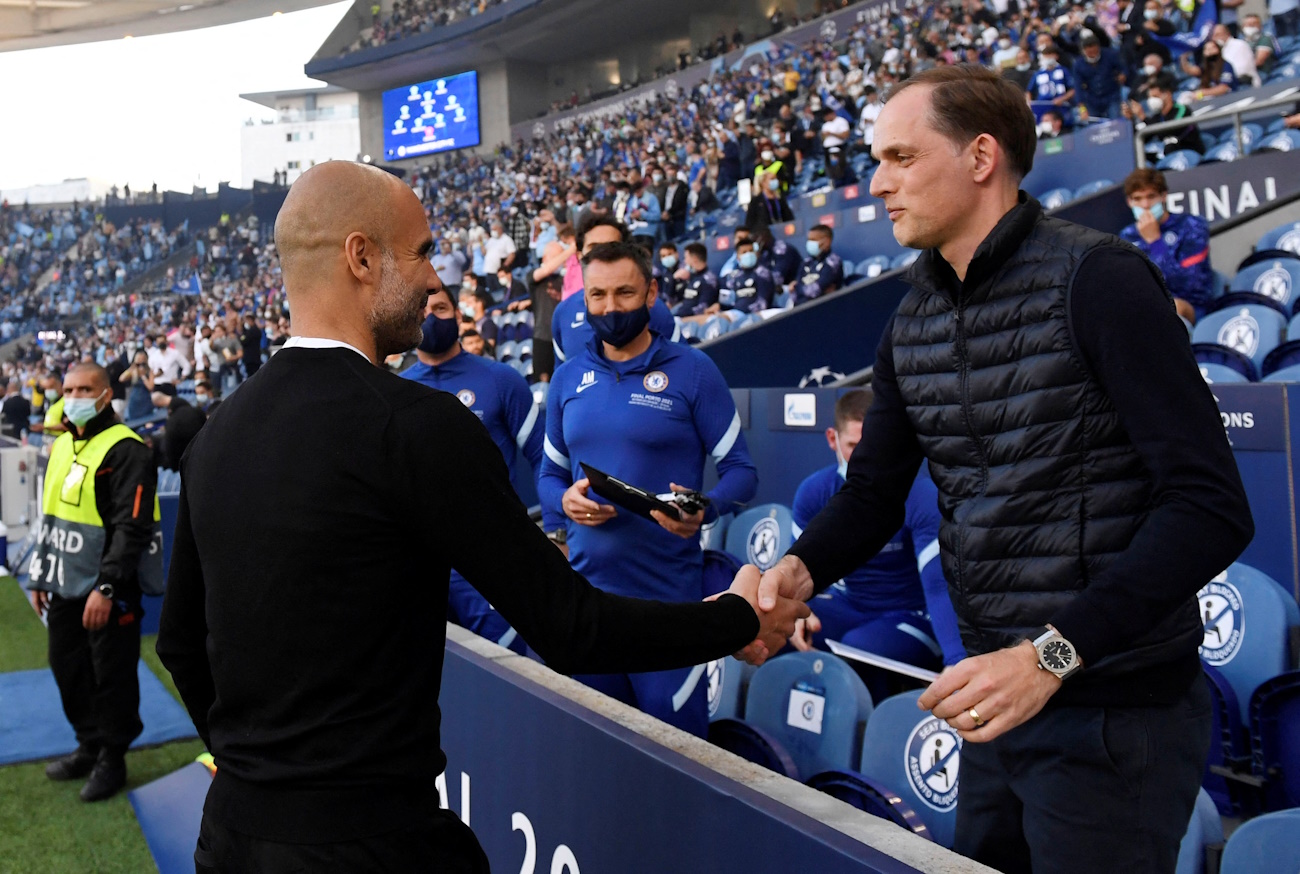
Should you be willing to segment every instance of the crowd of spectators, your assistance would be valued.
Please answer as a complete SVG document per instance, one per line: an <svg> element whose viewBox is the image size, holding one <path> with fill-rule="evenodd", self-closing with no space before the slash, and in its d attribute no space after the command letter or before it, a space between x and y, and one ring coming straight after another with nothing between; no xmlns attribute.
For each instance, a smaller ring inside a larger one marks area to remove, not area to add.
<svg viewBox="0 0 1300 874"><path fill-rule="evenodd" d="M383 15L381 4L375 3L371 8L371 24L356 40L339 54L344 54L410 37L471 18L508 0L396 0L389 15Z"/></svg>

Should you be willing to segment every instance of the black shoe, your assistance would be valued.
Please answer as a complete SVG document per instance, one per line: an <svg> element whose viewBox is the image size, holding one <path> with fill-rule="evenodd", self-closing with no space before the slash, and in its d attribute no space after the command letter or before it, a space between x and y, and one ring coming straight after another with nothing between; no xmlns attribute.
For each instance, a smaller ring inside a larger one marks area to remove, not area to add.
<svg viewBox="0 0 1300 874"><path fill-rule="evenodd" d="M110 798L123 788L126 782L126 768L123 754L101 749L89 778L79 793L81 800L88 802L95 802Z"/></svg>
<svg viewBox="0 0 1300 874"><path fill-rule="evenodd" d="M97 756L97 751L80 745L73 753L50 762L45 769L45 774L50 780L63 781L84 778L91 772L95 764Z"/></svg>

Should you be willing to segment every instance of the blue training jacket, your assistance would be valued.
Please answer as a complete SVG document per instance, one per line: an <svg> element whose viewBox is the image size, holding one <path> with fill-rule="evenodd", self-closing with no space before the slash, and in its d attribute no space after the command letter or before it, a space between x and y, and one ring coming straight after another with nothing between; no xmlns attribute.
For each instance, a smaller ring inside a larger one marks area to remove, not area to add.
<svg viewBox="0 0 1300 874"><path fill-rule="evenodd" d="M945 664L954 664L966 657L939 557L940 549L938 538L940 519L937 490L923 467L914 482L906 502L904 525L875 556L832 586L834 592L865 613L882 613L900 610L927 610L933 629L943 651ZM845 483L834 464L813 473L801 483L795 495L792 513L796 538Z"/></svg>
<svg viewBox="0 0 1300 874"><path fill-rule="evenodd" d="M752 498L757 488L757 474L741 430L741 422L728 387L711 358L692 347L654 336L649 351L628 362L607 361L595 339L556 371L549 389L544 459L539 487L545 529L553 530L566 522L561 503L565 490L583 476L580 461L653 493L668 493L670 482L694 489L702 488L706 458L714 458L720 482L708 493L712 501L706 522ZM701 599L703 559L698 539L677 537L655 523L620 508L619 515L599 527L567 524L571 563L595 585L612 593L679 602ZM591 491L589 498L604 502Z"/></svg>

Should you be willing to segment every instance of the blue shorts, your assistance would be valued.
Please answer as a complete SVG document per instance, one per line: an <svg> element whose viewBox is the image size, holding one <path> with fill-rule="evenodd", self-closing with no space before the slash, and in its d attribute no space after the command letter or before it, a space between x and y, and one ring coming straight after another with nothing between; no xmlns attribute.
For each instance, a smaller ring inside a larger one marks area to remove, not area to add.
<svg viewBox="0 0 1300 874"><path fill-rule="evenodd" d="M699 737L707 737L708 723L707 682L704 664L694 667L651 673L575 675L575 679L611 697L637 708L645 713Z"/></svg>
<svg viewBox="0 0 1300 874"><path fill-rule="evenodd" d="M493 608L481 594L458 573L452 570L450 578L447 619L501 646L506 647L519 654L525 654L525 642L502 616Z"/></svg>

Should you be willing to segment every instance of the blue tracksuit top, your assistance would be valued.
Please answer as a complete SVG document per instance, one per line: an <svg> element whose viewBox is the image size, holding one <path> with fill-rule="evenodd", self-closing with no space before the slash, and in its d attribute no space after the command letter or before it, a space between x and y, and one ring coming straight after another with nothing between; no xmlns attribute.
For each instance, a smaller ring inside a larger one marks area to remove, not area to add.
<svg viewBox="0 0 1300 874"><path fill-rule="evenodd" d="M567 356L587 345L594 337L594 333L586 319L585 296L581 290L557 304L552 316L552 336L557 362L567 361ZM650 328L661 336L676 341L680 339L680 329L661 294L650 311Z"/></svg>
<svg viewBox="0 0 1300 874"><path fill-rule="evenodd" d="M400 374L404 378L414 380L432 388L452 393L477 415L502 453L513 480L515 473L516 450L521 451L529 461L535 474L541 470L544 437L543 428L538 427L539 411L525 379L510 366L462 351L442 365L431 366L419 361Z"/></svg>
<svg viewBox="0 0 1300 874"><path fill-rule="evenodd" d="M566 488L583 477L580 461L653 493L668 493L670 482L694 489L702 488L706 458L714 458L720 482L708 493L712 501L706 521L751 499L757 490L757 471L750 457L731 392L713 361L695 348L654 336L649 350L628 362L609 362L595 340L555 371L548 394L545 453L539 487L545 529L553 530L566 522L561 503ZM675 536L655 523L620 508L619 515L599 527L567 524L571 563L596 586L611 593L678 602L702 598L703 559L698 539ZM603 502L593 491L587 497Z"/></svg>
<svg viewBox="0 0 1300 874"><path fill-rule="evenodd" d="M904 525L874 557L831 587L832 591L868 615L900 610L926 610L930 615L932 627L943 651L945 664L954 664L965 656L941 563L938 536L940 521L936 489L923 466L906 500ZM796 538L845 483L834 464L813 473L801 483L795 494L792 513Z"/></svg>
<svg viewBox="0 0 1300 874"><path fill-rule="evenodd" d="M1183 213L1169 213L1161 225L1161 236L1152 244L1141 237L1134 222L1120 231L1121 238L1137 247L1159 268L1171 293L1193 305L1206 306L1211 302L1213 290L1213 273L1210 261L1210 235L1208 224L1200 217Z"/></svg>

